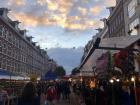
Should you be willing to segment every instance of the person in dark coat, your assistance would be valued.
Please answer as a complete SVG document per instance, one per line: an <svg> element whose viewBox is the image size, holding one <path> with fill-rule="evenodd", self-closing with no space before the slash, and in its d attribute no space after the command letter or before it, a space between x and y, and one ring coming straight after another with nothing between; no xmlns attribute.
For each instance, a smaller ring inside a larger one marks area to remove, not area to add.
<svg viewBox="0 0 140 105"><path fill-rule="evenodd" d="M129 90L127 86L123 86L122 89L123 90L122 93L122 105L134 105L132 103L132 99L129 93Z"/></svg>
<svg viewBox="0 0 140 105"><path fill-rule="evenodd" d="M96 96L96 105L108 105L107 101L108 102L107 92L105 91L103 86L101 86L97 89Z"/></svg>
<svg viewBox="0 0 140 105"><path fill-rule="evenodd" d="M33 83L32 82L28 82L30 83L27 83L23 90L22 94L23 95L19 98L18 103L17 105L40 105L40 99L37 95L36 89Z"/></svg>

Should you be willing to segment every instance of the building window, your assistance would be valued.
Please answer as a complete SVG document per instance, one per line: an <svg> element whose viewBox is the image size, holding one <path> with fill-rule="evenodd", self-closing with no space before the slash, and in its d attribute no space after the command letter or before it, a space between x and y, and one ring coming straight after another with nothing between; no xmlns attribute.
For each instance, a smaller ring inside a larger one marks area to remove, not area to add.
<svg viewBox="0 0 140 105"><path fill-rule="evenodd" d="M0 47L2 47L2 42L0 38Z"/></svg>
<svg viewBox="0 0 140 105"><path fill-rule="evenodd" d="M129 32L130 30L129 34L132 35L138 35L138 29L139 23L139 19L138 18L136 19L131 23L130 22L129 28Z"/></svg>
<svg viewBox="0 0 140 105"><path fill-rule="evenodd" d="M128 5L128 15L130 18L135 14L136 10L135 9L138 3L137 4L137 0L132 0Z"/></svg>
<svg viewBox="0 0 140 105"><path fill-rule="evenodd" d="M3 26L1 24L0 26L0 36L2 36L3 30Z"/></svg>

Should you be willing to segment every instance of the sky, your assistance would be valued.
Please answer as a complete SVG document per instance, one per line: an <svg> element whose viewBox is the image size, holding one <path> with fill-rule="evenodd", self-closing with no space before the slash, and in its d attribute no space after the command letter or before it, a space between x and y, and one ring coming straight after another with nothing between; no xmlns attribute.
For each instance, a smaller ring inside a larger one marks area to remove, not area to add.
<svg viewBox="0 0 140 105"><path fill-rule="evenodd" d="M65 70L66 68L67 74L70 74L72 69L78 66L81 59L81 57L83 53L83 47L73 48L61 48L57 47L59 48L51 48L48 52L49 56L55 58L55 60L58 64L59 62L59 65L64 65Z"/></svg>
<svg viewBox="0 0 140 105"><path fill-rule="evenodd" d="M19 28L28 30L27 31L27 35L29 36L33 36L35 38L31 39L38 44L41 48L45 49L47 48L49 54L54 60L57 58L53 57L57 54L57 49L61 49L62 52L59 55L63 54L64 57L64 49L66 50L71 49L73 52L73 46L75 49L75 53L80 49L85 46L90 39L95 35L97 31L95 29L102 27L103 27L103 22L99 20L109 16L109 11L105 8L110 6L115 5L115 0L0 0L0 8L5 7L9 9L10 9L8 16L13 20L17 20L22 23L19 24ZM52 49L56 51L55 55L54 56L49 53L53 50ZM69 66L65 64L63 66L67 68ZM82 52L80 56L76 55L80 58L82 56ZM76 59L74 58L73 57L72 61ZM59 59L58 64L61 62ZM75 67L77 64L79 63L75 63ZM68 57L71 58L71 56Z"/></svg>

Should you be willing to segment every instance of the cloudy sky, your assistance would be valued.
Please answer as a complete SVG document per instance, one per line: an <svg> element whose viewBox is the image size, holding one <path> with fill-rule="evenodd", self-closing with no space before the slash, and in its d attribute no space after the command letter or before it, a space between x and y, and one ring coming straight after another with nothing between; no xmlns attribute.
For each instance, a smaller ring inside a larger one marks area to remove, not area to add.
<svg viewBox="0 0 140 105"><path fill-rule="evenodd" d="M0 0L0 7L5 7L11 9L11 10L8 15L13 20L18 20L21 22L19 28L28 30L27 35L30 36L34 36L33 41L38 42L37 44L41 46L41 48L47 48L49 52L52 48L58 50L58 48L66 49L70 49L74 47L78 50L80 46L81 47L85 46L85 45L92 37L97 32L93 29L96 29L100 27L103 27L103 23L99 20L106 17L108 17L109 13L107 9L105 8L110 6L115 5L115 0ZM81 55L78 56L81 57Z"/></svg>

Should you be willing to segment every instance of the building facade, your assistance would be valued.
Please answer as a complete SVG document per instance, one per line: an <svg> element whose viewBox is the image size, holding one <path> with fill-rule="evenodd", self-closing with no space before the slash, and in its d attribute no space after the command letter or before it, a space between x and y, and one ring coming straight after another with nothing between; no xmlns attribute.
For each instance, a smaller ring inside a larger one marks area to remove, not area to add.
<svg viewBox="0 0 140 105"><path fill-rule="evenodd" d="M48 68L48 72L50 70L54 72L56 69L58 65L57 64L53 59L49 59L48 65L47 70Z"/></svg>
<svg viewBox="0 0 140 105"><path fill-rule="evenodd" d="M125 23L124 14L123 7L124 9L123 5L123 1L125 2L127 0L120 0L116 0L116 6L114 7L110 7L108 8L110 12L110 16L108 17L107 22L108 27L109 37L116 37L125 36Z"/></svg>
<svg viewBox="0 0 140 105"><path fill-rule="evenodd" d="M100 45L98 46L105 47L113 47L124 48L128 47L139 40L140 40L140 4L140 0L116 0L116 5L115 7L111 7L107 8L110 10L110 16L106 19L101 19L104 23L104 28L97 33L93 38L92 44L94 44L95 41L97 37L100 37L101 39ZM103 59L97 62L98 58L102 57L108 50L98 49L96 49L91 55L84 64L81 61L82 67L80 64L80 70L84 72L93 71L93 67L100 66L104 63ZM119 52L119 50L115 50L111 51L112 54L115 53ZM87 56L84 56L83 59L86 59ZM101 72L98 71L96 68L96 72ZM89 54L89 52L86 52L86 54ZM92 49L93 48L89 48L87 49ZM91 47L93 47L92 45ZM137 49L139 49L138 47ZM91 50L87 50L89 51ZM104 71L100 71L102 72Z"/></svg>
<svg viewBox="0 0 140 105"><path fill-rule="evenodd" d="M125 0L124 3L124 14L125 22L125 26L126 34L125 32L126 35L131 36L140 35L140 0Z"/></svg>
<svg viewBox="0 0 140 105"><path fill-rule="evenodd" d="M46 51L39 48L41 47L37 46L36 46L35 42L32 42L32 37L30 37L26 36L26 30L20 30L18 27L19 22L17 21L12 21L7 15L9 10L5 8L0 8L0 68L6 70L20 74L35 75L42 75L47 72L47 65L49 61L49 58Z"/></svg>

